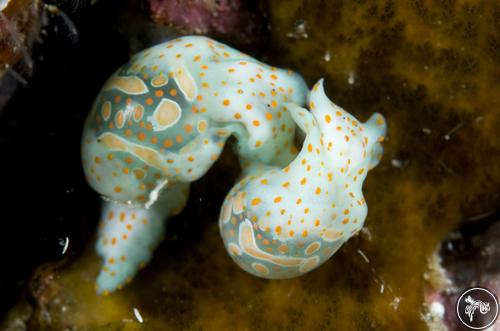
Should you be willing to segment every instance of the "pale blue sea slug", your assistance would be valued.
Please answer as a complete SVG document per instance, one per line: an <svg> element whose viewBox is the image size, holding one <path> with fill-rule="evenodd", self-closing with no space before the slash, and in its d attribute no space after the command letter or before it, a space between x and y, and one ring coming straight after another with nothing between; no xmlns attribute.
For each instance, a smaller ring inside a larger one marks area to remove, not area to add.
<svg viewBox="0 0 500 331"><path fill-rule="evenodd" d="M295 156L294 144L295 123L283 103L306 104L307 87L301 77L293 72L271 67L227 46L205 37L184 37L149 48L135 55L130 62L117 70L105 84L95 102L86 122L82 140L82 159L87 182L105 198L96 248L104 263L97 280L97 292L106 293L120 287L135 275L138 269L150 260L153 251L163 236L166 219L182 210L189 194L189 183L202 177L218 158L229 136L234 135L237 139L236 151L244 167L257 164L279 166L286 166Z"/></svg>
<svg viewBox="0 0 500 331"><path fill-rule="evenodd" d="M96 248L104 263L97 280L97 292L106 293L120 287L151 259L152 253L163 235L166 220L183 209L189 193L189 183L203 176L219 156L229 135L237 138L236 152L243 168L242 178L228 194L222 207L219 224L225 246L236 263L249 273L268 278L289 278L308 272L327 260L339 247L362 227L368 210L361 189L368 171L378 163L382 153L381 142L385 134L385 120L377 113L366 123L361 123L328 100L323 90L322 81L315 85L309 96L309 111L303 107L309 91L302 78L293 72L268 66L229 47L204 37L183 37L148 49L136 55L107 81L96 100L85 125L82 143L82 157L86 177L90 185L104 197L104 204ZM305 141L298 156L293 142L296 124L306 133Z"/></svg>
<svg viewBox="0 0 500 331"><path fill-rule="evenodd" d="M245 270L257 276L268 278L287 278L299 276L319 266L334 254L342 244L361 229L367 214L367 206L362 193L362 185L368 171L379 163L382 152L381 142L386 132L385 119L379 114L375 114L365 123L361 123L348 113L331 102L324 93L322 80L315 85L310 95L309 105L310 111L291 103L285 104L295 121L306 134L302 149L295 159L287 167L271 166L261 167L259 171L254 171L236 184L226 198L219 219L220 230L226 249L237 264Z"/></svg>

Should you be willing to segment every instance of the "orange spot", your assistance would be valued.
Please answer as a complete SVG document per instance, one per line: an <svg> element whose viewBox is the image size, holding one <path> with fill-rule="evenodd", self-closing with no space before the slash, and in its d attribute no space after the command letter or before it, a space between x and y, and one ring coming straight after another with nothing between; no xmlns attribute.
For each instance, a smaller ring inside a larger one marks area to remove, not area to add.
<svg viewBox="0 0 500 331"><path fill-rule="evenodd" d="M274 201L276 203L278 203L283 199L279 196L275 198Z"/></svg>
<svg viewBox="0 0 500 331"><path fill-rule="evenodd" d="M230 104L230 100L228 99L224 99L223 101L223 105L226 106L228 106Z"/></svg>
<svg viewBox="0 0 500 331"><path fill-rule="evenodd" d="M178 92L177 91L176 89L170 89L169 94L172 96L176 96Z"/></svg>
<svg viewBox="0 0 500 331"><path fill-rule="evenodd" d="M283 244L284 245L280 245L278 248L279 251L284 254L288 252L288 246Z"/></svg>
<svg viewBox="0 0 500 331"><path fill-rule="evenodd" d="M167 148L172 147L173 143L174 142L170 139L165 139L163 142L163 146Z"/></svg>
<svg viewBox="0 0 500 331"><path fill-rule="evenodd" d="M254 120L253 123L254 126L258 127L260 124L261 123L257 120Z"/></svg>
<svg viewBox="0 0 500 331"><path fill-rule="evenodd" d="M379 117L378 115L377 120L376 122L378 126L382 126L384 123L384 121L382 117L380 115Z"/></svg>
<svg viewBox="0 0 500 331"><path fill-rule="evenodd" d="M137 137L140 141L144 141L146 137L145 133L141 131L141 133L140 131L137 135Z"/></svg>
<svg viewBox="0 0 500 331"><path fill-rule="evenodd" d="M270 121L271 119L272 121L273 115L269 112L267 112L265 115L266 119Z"/></svg>
<svg viewBox="0 0 500 331"><path fill-rule="evenodd" d="M236 113L234 116L235 119L241 119L241 117L242 117L240 113Z"/></svg>
<svg viewBox="0 0 500 331"><path fill-rule="evenodd" d="M118 128L122 128L124 124L125 120L123 116L123 111L120 110L116 115L116 125Z"/></svg>
<svg viewBox="0 0 500 331"><path fill-rule="evenodd" d="M328 123L332 122L331 121L331 116L330 115L326 115L325 117L325 121Z"/></svg>
<svg viewBox="0 0 500 331"><path fill-rule="evenodd" d="M247 110L251 110L253 107L251 104L247 104L246 107Z"/></svg>
<svg viewBox="0 0 500 331"><path fill-rule="evenodd" d="M191 124L186 124L184 127L185 132L189 134L190 133L192 132L192 128L193 129Z"/></svg>
<svg viewBox="0 0 500 331"><path fill-rule="evenodd" d="M142 118L144 110L143 106L139 105L137 105L134 110L134 114L133 116L135 121L139 121Z"/></svg>
<svg viewBox="0 0 500 331"><path fill-rule="evenodd" d="M203 120L202 120L198 122L198 128L199 132L203 133L204 132L206 131L207 127L207 122Z"/></svg>
<svg viewBox="0 0 500 331"><path fill-rule="evenodd" d="M261 199L257 198L256 198L252 200L251 203L253 206L257 205L261 203Z"/></svg>
<svg viewBox="0 0 500 331"><path fill-rule="evenodd" d="M139 180L145 177L143 176L145 175L143 171L139 169L134 169L133 171L136 178Z"/></svg>
<svg viewBox="0 0 500 331"><path fill-rule="evenodd" d="M119 186L115 186L114 191L114 192L118 193L122 192L122 188Z"/></svg>
<svg viewBox="0 0 500 331"><path fill-rule="evenodd" d="M321 188L317 187L315 191L315 192L318 196L321 192Z"/></svg>
<svg viewBox="0 0 500 331"><path fill-rule="evenodd" d="M148 105L152 105L153 103L153 99L151 98L147 98L146 101L147 106Z"/></svg>

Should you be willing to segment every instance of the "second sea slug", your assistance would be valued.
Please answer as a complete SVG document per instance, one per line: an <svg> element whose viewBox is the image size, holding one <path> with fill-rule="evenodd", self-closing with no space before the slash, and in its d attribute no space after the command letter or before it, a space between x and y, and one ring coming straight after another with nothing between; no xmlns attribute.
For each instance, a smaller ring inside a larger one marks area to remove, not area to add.
<svg viewBox="0 0 500 331"><path fill-rule="evenodd" d="M367 214L367 206L362 193L362 186L369 170L377 165L382 155L382 143L386 130L385 119L379 114L374 114L366 123L362 123L329 100L324 93L322 80L311 91L308 110L291 103L286 105L295 121L306 134L302 149L295 159L287 167L271 166L260 167L238 182L225 199L219 219L220 230L226 249L237 264L249 273L266 278L289 278L299 276L319 266L331 257L347 240L361 229Z"/></svg>

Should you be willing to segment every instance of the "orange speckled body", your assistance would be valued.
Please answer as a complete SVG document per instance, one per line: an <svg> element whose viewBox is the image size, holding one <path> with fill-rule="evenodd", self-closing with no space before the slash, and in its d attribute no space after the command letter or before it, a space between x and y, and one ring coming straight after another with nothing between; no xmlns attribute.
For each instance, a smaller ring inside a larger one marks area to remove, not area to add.
<svg viewBox="0 0 500 331"><path fill-rule="evenodd" d="M367 207L362 191L362 185L369 169L377 165L382 155L381 142L386 132L385 119L380 115L375 113L367 123L361 123L348 113L327 99L320 80L311 91L309 104L310 112L295 105L289 105L293 118L307 135L302 148L295 159L286 167L268 166L242 179L231 191L225 199L219 221L220 231L227 250L235 262L245 270L259 277L283 279L300 276L327 261L347 240L361 229L367 214Z"/></svg>
<svg viewBox="0 0 500 331"><path fill-rule="evenodd" d="M234 134L238 140L237 151L243 165L260 164L283 166L292 160L295 154L293 143L295 123L283 103L304 104L308 89L301 77L291 72L266 65L236 50L205 37L183 37L148 49L135 55L130 62L119 69L105 84L97 98L85 126L82 143L82 157L86 177L89 184L107 200L97 247L99 254L107 261L98 279L98 291L113 290L134 274L139 266L150 259L150 250L160 241L164 219L183 208L187 199L189 183L203 176L219 156L228 137ZM149 225L158 223L154 231L152 225L134 231L132 215L140 212ZM138 245L134 240L140 240L150 243ZM111 213L120 217L106 217Z"/></svg>

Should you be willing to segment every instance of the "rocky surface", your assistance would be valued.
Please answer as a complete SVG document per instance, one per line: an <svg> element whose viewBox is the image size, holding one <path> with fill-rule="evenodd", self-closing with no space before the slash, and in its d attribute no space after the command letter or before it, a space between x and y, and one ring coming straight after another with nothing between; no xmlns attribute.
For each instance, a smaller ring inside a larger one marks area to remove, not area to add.
<svg viewBox="0 0 500 331"><path fill-rule="evenodd" d="M35 40L38 36L42 25L43 17L42 2L37 0L21 0L17 1L9 0L0 1L0 111L1 111L15 90L19 83L26 84L27 82L24 76L29 76L33 68L33 60L31 54L31 49Z"/></svg>
<svg viewBox="0 0 500 331"><path fill-rule="evenodd" d="M260 10L258 1L238 0L190 0L186 1L166 0L148 0L150 13L152 18L157 24L171 26L175 27L178 31L184 34L196 34L211 35L218 39L227 40L231 40L233 45L260 46L262 47L267 39L267 27L265 18Z"/></svg>

